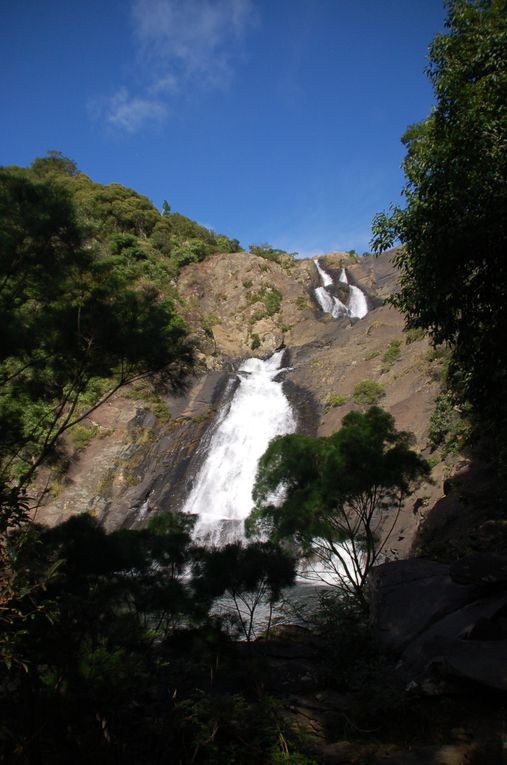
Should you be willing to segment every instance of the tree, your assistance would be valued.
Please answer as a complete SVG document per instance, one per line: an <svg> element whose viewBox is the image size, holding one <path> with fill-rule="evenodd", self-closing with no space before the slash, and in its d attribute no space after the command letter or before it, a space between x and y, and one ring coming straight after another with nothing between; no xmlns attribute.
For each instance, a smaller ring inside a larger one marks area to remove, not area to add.
<svg viewBox="0 0 507 765"><path fill-rule="evenodd" d="M316 438L300 435L279 436L272 441L260 462L253 494L257 506L246 523L249 531L262 531L278 542L289 540L298 547L305 558L322 566L321 578L334 584L344 593L351 595L366 606L364 587L369 571L381 558L399 515L404 498L408 495L414 482L429 473L427 462L409 448L413 438L409 433L396 431L393 416L376 407L372 407L365 413L351 412L344 417L341 429L329 437Z"/></svg>
<svg viewBox="0 0 507 765"><path fill-rule="evenodd" d="M51 174L60 174L70 176L76 176L79 171L75 162L71 159L65 156L62 152L54 150L49 150L46 157L34 159L31 168L35 175L42 177Z"/></svg>
<svg viewBox="0 0 507 765"><path fill-rule="evenodd" d="M280 598L282 589L293 584L295 576L295 562L291 555L279 547L268 542L255 542L245 546L238 542L229 544L219 549L200 549L196 562L193 585L198 596L214 599L224 596L231 601L233 613L237 620L242 635L249 642L255 634L255 616L260 605L267 604L269 608L266 628L269 633L274 605ZM226 604L222 600L222 608Z"/></svg>
<svg viewBox="0 0 507 765"><path fill-rule="evenodd" d="M0 479L5 481L15 476L19 485L27 485L41 463L51 454L61 435L124 385L146 375L158 373L175 387L180 387L193 361L184 323L175 312L173 304L148 283L136 283L128 271L113 258L102 259L85 238L78 222L72 198L66 188L53 179L35 179L26 172L1 170L0 175L0 321L3 333L3 344L0 353Z"/></svg>
<svg viewBox="0 0 507 765"><path fill-rule="evenodd" d="M447 34L437 35L431 47L428 74L435 90L436 106L431 115L421 123L410 127L402 139L408 151L404 162L406 206L376 216L373 223L373 248L376 253L386 250L398 240L403 246L394 259L401 272L400 290L392 302L406 315L408 327L429 329L435 343L448 343L452 353L451 378L455 392L471 402L483 423L493 425L502 450L507 432L507 347L504 341L507 331L507 276L505 256L507 249L507 58L507 5L505 0L448 0Z"/></svg>

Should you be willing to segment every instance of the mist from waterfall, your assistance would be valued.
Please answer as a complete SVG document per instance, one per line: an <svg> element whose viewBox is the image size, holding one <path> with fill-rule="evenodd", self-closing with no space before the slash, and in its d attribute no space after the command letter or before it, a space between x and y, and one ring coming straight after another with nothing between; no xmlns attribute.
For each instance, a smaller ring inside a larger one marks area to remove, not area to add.
<svg viewBox="0 0 507 765"><path fill-rule="evenodd" d="M198 516L193 537L208 544L221 545L244 538L243 523L253 508L252 492L259 460L274 436L295 432L296 428L296 419L289 402L283 391L281 382L275 379L280 373L284 353L282 349L266 360L251 358L244 360L238 370L239 383L228 408L224 409L215 426L205 458L183 510Z"/></svg>
<svg viewBox="0 0 507 765"><path fill-rule="evenodd" d="M314 262L320 277L322 286L318 287L314 290L315 296L323 312L330 315L334 318L338 318L342 316L346 316L351 319L355 318L359 319L364 317L368 312L368 307L366 297L361 289L349 283L345 268L341 269L339 280L340 283L347 285L349 292L349 301L347 306L337 297L330 292L327 288L333 286L333 279L321 266L317 258Z"/></svg>

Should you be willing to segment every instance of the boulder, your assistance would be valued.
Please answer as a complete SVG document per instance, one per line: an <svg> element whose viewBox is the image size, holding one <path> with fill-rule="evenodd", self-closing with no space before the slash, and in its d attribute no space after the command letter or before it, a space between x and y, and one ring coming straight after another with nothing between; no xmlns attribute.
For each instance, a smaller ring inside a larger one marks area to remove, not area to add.
<svg viewBox="0 0 507 765"><path fill-rule="evenodd" d="M420 657L425 654L425 647L436 641L453 641L457 639L474 640L474 636L480 637L477 631L480 626L483 635L487 634L486 625L489 625L491 638L502 637L500 624L495 628L495 620L507 606L507 593L478 600L454 611L436 622L411 642L404 652L402 658L403 662L414 666L420 664Z"/></svg>
<svg viewBox="0 0 507 765"><path fill-rule="evenodd" d="M444 652L442 669L446 675L458 677L473 681L485 686L502 691L507 691L507 640L501 640L495 641L459 640L449 644Z"/></svg>
<svg viewBox="0 0 507 765"><path fill-rule="evenodd" d="M475 591L471 587L454 583L449 576L449 566L424 559L411 559L386 563L373 569L369 578L369 588L372 625L379 639L389 650L400 652L418 636L443 617L455 611L474 599Z"/></svg>
<svg viewBox="0 0 507 765"><path fill-rule="evenodd" d="M507 557L502 555L486 552L479 552L472 555L467 556L451 564L449 571L449 575L453 581L459 584L480 586L486 588L507 585Z"/></svg>

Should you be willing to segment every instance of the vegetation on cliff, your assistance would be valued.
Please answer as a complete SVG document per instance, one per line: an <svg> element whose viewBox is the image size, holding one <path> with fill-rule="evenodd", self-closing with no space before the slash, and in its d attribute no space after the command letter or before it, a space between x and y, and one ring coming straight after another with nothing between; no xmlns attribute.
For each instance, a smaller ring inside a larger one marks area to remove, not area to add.
<svg viewBox="0 0 507 765"><path fill-rule="evenodd" d="M118 186L106 205L102 188L93 190L91 182L78 175L69 175L69 160L51 156L47 170L42 159L35 162L33 170L7 169L0 170L0 213L2 243L0 265L0 315L4 340L0 354L0 478L5 482L15 477L19 486L27 484L40 464L54 453L61 435L120 387L148 374L157 374L169 384L180 387L192 363L192 351L186 336L186 329L158 273L143 250L140 237L128 232L129 226L145 233L158 213L146 201ZM66 173L54 173L53 164L64 166ZM82 200L83 187L90 191L88 202ZM103 204L99 211L90 212L99 199ZM71 193L71 183L78 184ZM120 196L124 202L115 206Z"/></svg>
<svg viewBox="0 0 507 765"><path fill-rule="evenodd" d="M450 0L446 34L436 36L431 48L428 74L435 91L436 107L427 119L409 128L403 138L407 151L403 167L407 178L404 193L407 206L377 215L373 225L375 252L386 250L397 239L405 246L397 252L396 262L401 272L401 289L392 302L406 315L408 327L428 329L436 344L447 342L451 349L450 386L457 400L471 402L475 416L495 439L502 462L506 463L507 407L507 357L504 339L507 329L505 306L507 298L505 255L507 248L507 155L505 149L507 137L507 108L505 96L507 85L507 8L505 0Z"/></svg>

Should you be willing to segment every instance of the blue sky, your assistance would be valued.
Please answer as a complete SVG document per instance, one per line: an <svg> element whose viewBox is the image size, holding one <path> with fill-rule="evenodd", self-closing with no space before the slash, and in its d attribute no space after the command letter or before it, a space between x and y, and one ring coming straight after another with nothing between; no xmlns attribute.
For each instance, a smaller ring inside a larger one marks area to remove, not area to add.
<svg viewBox="0 0 507 765"><path fill-rule="evenodd" d="M99 183L123 183L148 196L159 208L165 198L174 209L221 233L239 238L243 246L262 242L307 255L339 249L368 250L372 215L400 199L403 177L400 168L404 152L399 139L408 125L427 116L433 103L432 89L424 73L429 43L443 27L445 12L442 0L64 0L8 2L0 2L2 107L0 126L0 165L27 165L50 149L59 150L76 161L80 169Z"/></svg>

